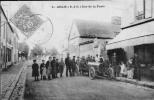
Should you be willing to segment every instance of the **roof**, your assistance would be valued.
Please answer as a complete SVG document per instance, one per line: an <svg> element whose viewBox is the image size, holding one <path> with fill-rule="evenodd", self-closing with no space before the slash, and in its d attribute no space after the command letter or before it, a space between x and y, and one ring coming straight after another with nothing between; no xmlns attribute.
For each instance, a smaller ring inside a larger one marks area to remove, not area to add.
<svg viewBox="0 0 154 100"><path fill-rule="evenodd" d="M81 37L86 37L84 36L89 37L100 37L109 38L113 38L114 36L114 30L120 31L120 26L118 25L114 25L109 23L105 23L104 21L104 23L95 21L79 20L75 20L74 22L76 25L78 30Z"/></svg>

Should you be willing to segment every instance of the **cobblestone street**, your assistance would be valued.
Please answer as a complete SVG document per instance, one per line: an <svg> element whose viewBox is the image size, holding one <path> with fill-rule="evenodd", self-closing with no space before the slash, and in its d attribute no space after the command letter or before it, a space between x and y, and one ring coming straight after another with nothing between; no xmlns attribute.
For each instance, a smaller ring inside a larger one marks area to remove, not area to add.
<svg viewBox="0 0 154 100"><path fill-rule="evenodd" d="M114 81L105 80L101 79L91 80L87 77L81 77L83 76L75 77L71 77L67 78L65 77L52 80L38 81L34 81L34 80L31 76L31 67L28 67L27 74L26 87L25 96L25 100L153 100L154 96L154 90L149 88L139 86L127 83Z"/></svg>
<svg viewBox="0 0 154 100"><path fill-rule="evenodd" d="M23 65L23 63L19 63L15 65L10 68L6 71L1 73L1 96L3 99L7 91L9 91L9 88L15 80L16 75L18 74Z"/></svg>

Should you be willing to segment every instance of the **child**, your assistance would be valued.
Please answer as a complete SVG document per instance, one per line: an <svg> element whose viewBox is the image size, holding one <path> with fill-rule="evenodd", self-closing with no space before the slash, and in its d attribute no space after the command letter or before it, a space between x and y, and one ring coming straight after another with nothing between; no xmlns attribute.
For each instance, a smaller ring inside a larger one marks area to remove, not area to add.
<svg viewBox="0 0 154 100"><path fill-rule="evenodd" d="M39 66L36 62L36 60L33 60L32 71L32 76L34 76L36 82L37 81L40 79L38 79L39 73Z"/></svg>
<svg viewBox="0 0 154 100"><path fill-rule="evenodd" d="M46 67L43 67L43 73L42 71L43 80L46 80L47 76L47 72Z"/></svg>

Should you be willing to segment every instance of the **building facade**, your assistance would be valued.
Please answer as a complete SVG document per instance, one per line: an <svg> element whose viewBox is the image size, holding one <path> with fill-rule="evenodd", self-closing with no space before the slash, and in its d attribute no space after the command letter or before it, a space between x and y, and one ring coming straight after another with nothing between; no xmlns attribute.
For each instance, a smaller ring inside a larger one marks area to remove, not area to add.
<svg viewBox="0 0 154 100"><path fill-rule="evenodd" d="M110 40L116 35L114 34L120 32L120 25L114 25L110 23L105 23L94 21L78 20L74 20L74 21L70 30L69 42L69 51L72 56L83 56L87 57L89 55L95 57L96 55L100 56L104 56L105 58L105 46L108 40Z"/></svg>
<svg viewBox="0 0 154 100"><path fill-rule="evenodd" d="M132 1L129 6L125 11L122 22L122 30L119 35L118 35L112 40L107 44L107 47L108 53L110 57L112 56L114 52L118 54L116 55L122 58L118 58L120 63L121 60L122 61L126 63L130 58L134 57L134 54L136 54L140 57L139 58L141 65L141 72L144 80L144 77L149 78L151 78L152 74L152 71L154 63L154 21L154 0L130 0Z"/></svg>
<svg viewBox="0 0 154 100"><path fill-rule="evenodd" d="M18 58L18 37L16 33L14 31L12 27L8 21L7 17L2 7L0 5L1 15L1 26L0 41L0 63L1 69L4 69L12 65L13 63L17 62Z"/></svg>

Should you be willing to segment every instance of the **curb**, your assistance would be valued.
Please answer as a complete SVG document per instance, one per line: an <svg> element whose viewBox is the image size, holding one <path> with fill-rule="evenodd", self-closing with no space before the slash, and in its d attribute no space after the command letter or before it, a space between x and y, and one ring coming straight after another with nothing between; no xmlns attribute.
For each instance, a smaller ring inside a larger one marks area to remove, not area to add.
<svg viewBox="0 0 154 100"><path fill-rule="evenodd" d="M26 86L25 88L26 80L26 78L27 72L22 73L24 74L24 75L23 88L21 95L19 98L19 100L24 100L24 95ZM26 67L25 66L24 71L26 71Z"/></svg>
<svg viewBox="0 0 154 100"><path fill-rule="evenodd" d="M16 76L13 82L8 88L8 90L5 95L3 99L1 100L9 100L12 93L19 79L20 75L22 72L25 66L23 63L23 66L20 70L18 74Z"/></svg>
<svg viewBox="0 0 154 100"><path fill-rule="evenodd" d="M154 84L148 84L141 81L138 81L133 79L121 78L116 78L115 80L128 83L141 86L150 88L154 89Z"/></svg>

